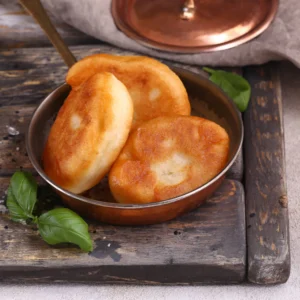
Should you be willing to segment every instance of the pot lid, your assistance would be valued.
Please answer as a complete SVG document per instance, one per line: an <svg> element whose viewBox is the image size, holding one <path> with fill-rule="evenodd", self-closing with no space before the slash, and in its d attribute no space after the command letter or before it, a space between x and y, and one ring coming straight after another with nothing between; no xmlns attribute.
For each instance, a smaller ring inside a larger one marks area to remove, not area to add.
<svg viewBox="0 0 300 300"><path fill-rule="evenodd" d="M162 50L174 52L192 53L221 50L231 48L246 42L261 34L270 24L276 15L279 0L170 0L112 0L112 11L113 17L118 28L131 38L149 47Z"/></svg>

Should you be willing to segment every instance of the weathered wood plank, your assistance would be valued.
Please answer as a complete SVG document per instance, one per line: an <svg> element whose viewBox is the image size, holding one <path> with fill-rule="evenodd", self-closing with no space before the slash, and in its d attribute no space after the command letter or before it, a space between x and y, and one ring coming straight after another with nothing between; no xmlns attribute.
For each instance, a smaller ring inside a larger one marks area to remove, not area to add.
<svg viewBox="0 0 300 300"><path fill-rule="evenodd" d="M0 0L0 48L6 49L8 48L31 47L36 47L49 46L51 44L43 31L30 15L27 14L17 0ZM100 41L79 31L72 27L55 19L50 13L49 15L58 31L61 35L64 41L69 45L92 44L102 43Z"/></svg>
<svg viewBox="0 0 300 300"><path fill-rule="evenodd" d="M276 64L269 64L263 67L250 67L245 69L245 75L252 87L252 98L248 109L245 114L245 179L246 201L248 260L248 280L258 284L266 284L283 283L288 279L290 272L289 224L288 220L287 195L285 177L284 146L280 84L278 76Z"/></svg>
<svg viewBox="0 0 300 300"><path fill-rule="evenodd" d="M172 284L223 283L241 282L245 278L246 261L246 252L244 206L244 193L242 184L232 180L226 180L204 206L170 222L150 226L128 227L114 226L89 222L89 228L95 247L94 252L87 254L72 245L56 247L50 246L43 242L34 228L16 223L11 221L5 213L0 217L0 280L7 282L47 282L51 281L124 283L155 284ZM0 176L0 191L6 190L9 178Z"/></svg>
<svg viewBox="0 0 300 300"><path fill-rule="evenodd" d="M64 64L61 58L55 49L51 47L47 48L26 48L6 50L0 50L0 106L8 105L31 104L36 104L56 87L63 83L68 69ZM138 53L127 51L105 44L94 46L73 46L71 49L77 59L97 53L108 53L122 55L135 55ZM202 67L185 65L168 61L162 61L165 63L184 68L196 73L207 74L202 71ZM233 71L240 73L241 69L234 68Z"/></svg>
<svg viewBox="0 0 300 300"><path fill-rule="evenodd" d="M17 169L21 169L35 173L36 173L32 166L30 162L26 151L25 140L25 136L27 128L33 112L35 108L34 106L13 106L11 107L0 107L0 154L1 152L0 161L0 175L10 175L14 173ZM10 135L8 131L12 128L19 132L17 135Z"/></svg>

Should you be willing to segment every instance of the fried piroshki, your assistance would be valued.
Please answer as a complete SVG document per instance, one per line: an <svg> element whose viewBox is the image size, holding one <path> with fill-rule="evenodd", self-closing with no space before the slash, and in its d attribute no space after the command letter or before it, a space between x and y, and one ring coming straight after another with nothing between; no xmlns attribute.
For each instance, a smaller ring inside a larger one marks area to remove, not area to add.
<svg viewBox="0 0 300 300"><path fill-rule="evenodd" d="M57 184L63 188L76 194L81 193L89 189L98 183L105 175L108 171L120 152L126 141L132 124L133 114L133 103L126 87L112 73L97 73L84 82L74 90L72 89L69 95L60 109L55 121L51 128L46 144L43 155L43 166L46 174Z"/></svg>
<svg viewBox="0 0 300 300"><path fill-rule="evenodd" d="M165 200L187 193L206 183L217 175L225 167L228 157L230 140L227 133L222 127L211 121L199 117L185 116L170 116L156 118L144 123L131 133L122 151L109 173L109 185L114 198L121 203L137 203L141 204Z"/></svg>
<svg viewBox="0 0 300 300"><path fill-rule="evenodd" d="M109 72L115 75L127 88L130 94L134 104L134 108L133 129L143 122L162 115L174 114L181 115L190 115L191 108L186 90L183 84L177 75L167 66L154 59L142 56L121 56L105 54L97 54L88 56L79 61L70 68L66 77L66 82L75 90L83 82L93 75L100 72Z"/></svg>

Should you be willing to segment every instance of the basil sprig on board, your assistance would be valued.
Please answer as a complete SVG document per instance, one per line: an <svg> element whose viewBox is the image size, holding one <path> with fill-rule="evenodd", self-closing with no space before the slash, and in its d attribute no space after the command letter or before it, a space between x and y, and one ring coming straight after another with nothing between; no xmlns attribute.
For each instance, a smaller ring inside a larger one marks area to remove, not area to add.
<svg viewBox="0 0 300 300"><path fill-rule="evenodd" d="M227 72L222 70L216 70L206 67L202 69L211 74L209 79L221 88L234 102L239 110L243 113L247 108L250 100L251 92L251 87L248 81L242 77L234 73Z"/></svg>
<svg viewBox="0 0 300 300"><path fill-rule="evenodd" d="M93 250L93 245L88 230L88 225L83 219L74 212L66 208L59 208L53 209L39 216L40 217L33 215L34 209L37 202L37 183L31 174L26 172L17 171L11 178L7 196L6 204L13 221L22 222L30 220L37 224L38 230L45 242L52 245L66 242L76 244L84 251L88 252Z"/></svg>

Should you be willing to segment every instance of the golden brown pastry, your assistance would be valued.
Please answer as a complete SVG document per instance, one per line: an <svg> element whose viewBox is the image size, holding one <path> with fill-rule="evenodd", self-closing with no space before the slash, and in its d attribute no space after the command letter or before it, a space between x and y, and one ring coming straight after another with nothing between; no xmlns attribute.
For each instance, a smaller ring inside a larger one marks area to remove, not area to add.
<svg viewBox="0 0 300 300"><path fill-rule="evenodd" d="M133 127L137 126L143 122L162 115L168 114L189 115L191 110L189 100L185 88L178 76L165 65L151 58L139 56L120 56L104 54L96 54L84 58L72 66L69 71L66 78L66 82L71 85L74 90L88 78L96 73L105 71L113 73L119 80L125 84L132 98L134 105L134 114Z"/></svg>
<svg viewBox="0 0 300 300"><path fill-rule="evenodd" d="M81 193L98 183L108 171L120 152L126 141L131 127L133 115L133 104L130 96L125 86L113 75L109 73L99 73L91 77L75 90L72 90L62 106L52 127L43 154L43 164L45 172L56 184L74 193Z"/></svg>
<svg viewBox="0 0 300 300"><path fill-rule="evenodd" d="M121 153L111 169L109 175L109 183L111 191L116 200L121 203L146 203L164 200L181 195L193 190L206 183L214 177L223 169L227 162L229 149L229 139L228 135L224 129L215 123L202 118L189 116L172 116L167 117L159 117L144 123L131 133Z"/></svg>

